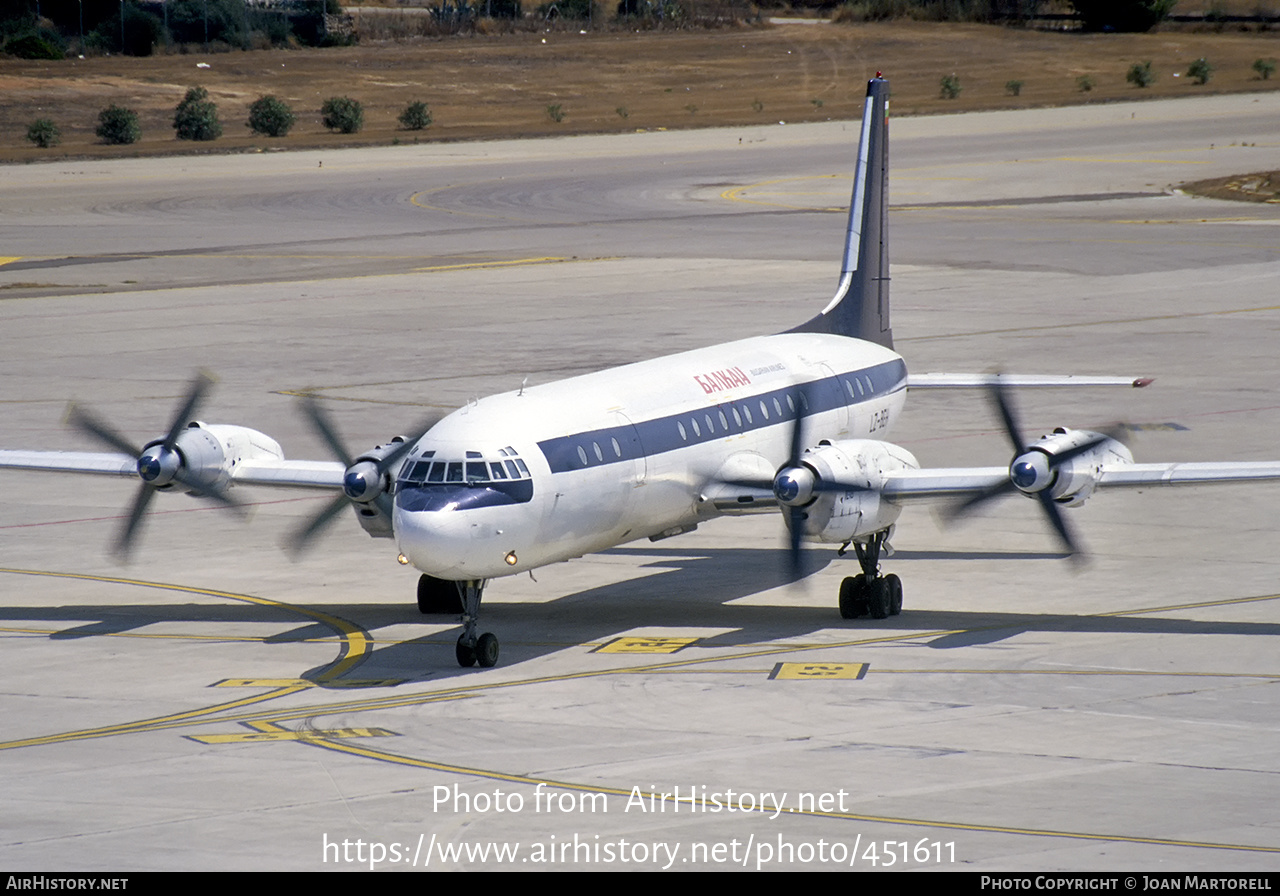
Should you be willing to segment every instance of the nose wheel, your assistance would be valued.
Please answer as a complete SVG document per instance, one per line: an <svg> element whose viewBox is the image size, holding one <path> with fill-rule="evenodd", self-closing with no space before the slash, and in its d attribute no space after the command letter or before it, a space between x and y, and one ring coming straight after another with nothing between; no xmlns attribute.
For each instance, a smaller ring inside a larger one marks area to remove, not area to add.
<svg viewBox="0 0 1280 896"><path fill-rule="evenodd" d="M463 632L456 645L456 657L460 666L466 668L476 665L485 668L490 668L496 665L499 654L499 642L495 635L487 632L478 635L478 620L481 598L486 580L468 580L455 583L462 603L462 616Z"/></svg>

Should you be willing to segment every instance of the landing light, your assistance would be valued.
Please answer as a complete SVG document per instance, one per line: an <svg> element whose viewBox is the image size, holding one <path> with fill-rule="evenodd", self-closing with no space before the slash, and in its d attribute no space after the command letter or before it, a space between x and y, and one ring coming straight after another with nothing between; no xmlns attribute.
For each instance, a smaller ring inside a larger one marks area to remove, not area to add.
<svg viewBox="0 0 1280 896"><path fill-rule="evenodd" d="M402 553L400 553L397 558L397 562L401 565L408 565L410 562L408 558Z"/></svg>
<svg viewBox="0 0 1280 896"><path fill-rule="evenodd" d="M518 562L518 558L515 551L510 551L505 555L504 559L507 564L514 567Z"/></svg>

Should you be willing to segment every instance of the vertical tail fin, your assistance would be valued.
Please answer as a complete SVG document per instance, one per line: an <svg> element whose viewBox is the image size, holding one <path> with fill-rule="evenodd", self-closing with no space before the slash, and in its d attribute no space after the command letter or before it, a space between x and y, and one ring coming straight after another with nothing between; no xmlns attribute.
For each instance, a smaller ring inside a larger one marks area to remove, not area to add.
<svg viewBox="0 0 1280 896"><path fill-rule="evenodd" d="M887 119L889 83L878 76L869 82L862 119L861 138L848 221L841 277L836 294L820 314L790 332L819 332L848 336L892 347L890 320L887 209L888 142Z"/></svg>

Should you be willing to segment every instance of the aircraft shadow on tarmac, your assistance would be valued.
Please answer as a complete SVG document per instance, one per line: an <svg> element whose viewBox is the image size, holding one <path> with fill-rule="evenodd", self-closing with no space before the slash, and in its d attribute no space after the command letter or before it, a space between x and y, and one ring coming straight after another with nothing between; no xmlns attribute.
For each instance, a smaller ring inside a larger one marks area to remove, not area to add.
<svg viewBox="0 0 1280 896"><path fill-rule="evenodd" d="M816 630L845 630L850 641L882 634L920 632L923 644L938 650L989 645L1028 632L1058 632L1173 635L1210 634L1280 636L1280 623L1177 619L1152 615L1120 616L912 609L909 603L902 615L881 620L842 620L825 585L809 584L809 606L754 605L736 602L787 583L786 550L617 548L607 553L614 556L634 556L644 569L660 572L564 595L544 603L511 603L491 600L482 608L485 627L498 631L504 642L501 669L587 643L603 643L634 629L691 628L731 629L699 640L699 646L721 648L809 640ZM455 616L420 616L411 604L399 603L298 606L302 609L337 615L355 624L372 638L376 646L364 660L337 677L330 675L336 659L299 673L323 686L350 688L358 681L434 682L477 673L454 665ZM219 605L185 603L43 607L0 607L0 621L13 623L84 621L49 636L52 641L123 634L155 624L187 621L203 625L261 623L291 626L263 640L267 645L334 638L334 629L319 622L296 625L298 613L288 609L237 604ZM899 552L894 560L957 559L1045 560L1060 556L1051 552ZM847 565L850 575L858 571L856 560L826 552L805 552L801 576L808 576L833 564ZM432 625L433 632L410 640L378 644L378 630L417 622ZM638 663L660 660L660 655L637 655Z"/></svg>

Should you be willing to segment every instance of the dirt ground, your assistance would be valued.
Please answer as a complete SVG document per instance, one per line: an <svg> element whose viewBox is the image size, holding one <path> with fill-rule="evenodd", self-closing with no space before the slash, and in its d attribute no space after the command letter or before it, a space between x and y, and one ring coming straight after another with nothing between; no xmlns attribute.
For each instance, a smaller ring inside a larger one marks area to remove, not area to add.
<svg viewBox="0 0 1280 896"><path fill-rule="evenodd" d="M912 23L838 25L824 24L773 25L662 33L556 31L375 43L346 48L159 55L150 58L106 57L45 62L0 58L0 161L360 145L850 118L858 116L867 79L881 69L891 80L895 115L1280 89L1280 74L1265 82L1250 68L1255 59L1280 57L1280 32L1242 33L1071 34L986 26ZM225 135L215 142L196 144L176 140L172 126L173 108L191 85L205 86L217 104ZM252 137L245 123L250 102L270 92L292 104L299 120L287 138ZM93 136L99 110L112 103L129 106L140 114L144 138L132 146L106 147ZM365 129L354 136L329 135L320 123L320 102L333 95L349 95L365 105ZM427 101L436 122L426 131L401 131L396 116L411 101ZM27 126L40 116L52 119L62 132L61 146L42 150L27 143ZM1131 62L1150 60L1158 79L1146 90L1125 83ZM1208 85L1195 85L1185 73L1189 63L1203 55L1215 69ZM954 100L940 97L940 79L953 73L961 91ZM564 119L555 123L547 110L558 105ZM1079 88L1082 76L1092 80L1090 92ZM1007 83L1021 81L1016 97Z"/></svg>

